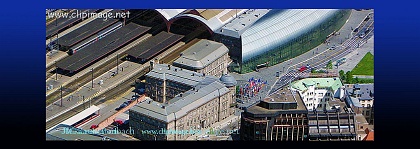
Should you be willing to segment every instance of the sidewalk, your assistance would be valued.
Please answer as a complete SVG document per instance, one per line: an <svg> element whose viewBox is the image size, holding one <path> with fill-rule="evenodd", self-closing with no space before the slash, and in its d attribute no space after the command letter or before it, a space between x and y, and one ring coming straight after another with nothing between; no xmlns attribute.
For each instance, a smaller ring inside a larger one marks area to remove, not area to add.
<svg viewBox="0 0 420 149"><path fill-rule="evenodd" d="M343 64L337 67L333 67L333 69L339 70L343 70L344 72L351 71L360 61L366 54L366 53L371 52L369 53L374 54L374 36L372 36L368 41L359 48L358 49L353 51L347 55L345 56L346 60L346 63Z"/></svg>

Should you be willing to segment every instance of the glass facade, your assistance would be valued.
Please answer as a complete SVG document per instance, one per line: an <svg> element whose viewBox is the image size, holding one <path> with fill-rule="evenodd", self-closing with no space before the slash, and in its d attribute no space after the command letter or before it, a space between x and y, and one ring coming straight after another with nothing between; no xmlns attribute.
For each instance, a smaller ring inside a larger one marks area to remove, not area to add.
<svg viewBox="0 0 420 149"><path fill-rule="evenodd" d="M335 31L339 30L350 16L351 10L346 10L318 9L314 10L306 9L293 9L289 10L273 10L259 20L242 34L240 39L229 41L232 43L224 42L218 34L214 39L218 39L227 46L230 50L229 54L237 65L231 65L229 69L231 71L242 73L246 73L254 71L257 65L268 63L268 66L272 66L281 62L288 60L304 53L326 41L326 37Z"/></svg>

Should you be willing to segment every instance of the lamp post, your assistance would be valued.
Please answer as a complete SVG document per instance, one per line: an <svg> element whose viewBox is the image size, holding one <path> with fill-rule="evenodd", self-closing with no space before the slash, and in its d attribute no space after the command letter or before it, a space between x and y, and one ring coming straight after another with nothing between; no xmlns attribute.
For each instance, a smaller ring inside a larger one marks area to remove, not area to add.
<svg viewBox="0 0 420 149"><path fill-rule="evenodd" d="M91 68L91 77L92 81L91 79L92 89L94 88L93 77L93 68Z"/></svg>
<svg viewBox="0 0 420 149"><path fill-rule="evenodd" d="M117 69L116 74L118 74L119 68L119 61L118 63L119 57L119 53L117 53Z"/></svg>
<svg viewBox="0 0 420 149"><path fill-rule="evenodd" d="M56 67L56 73L55 71L56 75L55 81L56 80L57 82L58 78L58 67ZM56 64L56 61L55 62Z"/></svg>
<svg viewBox="0 0 420 149"><path fill-rule="evenodd" d="M62 104L63 95L62 88L62 84L60 87L61 98L60 103L60 107L64 106Z"/></svg>

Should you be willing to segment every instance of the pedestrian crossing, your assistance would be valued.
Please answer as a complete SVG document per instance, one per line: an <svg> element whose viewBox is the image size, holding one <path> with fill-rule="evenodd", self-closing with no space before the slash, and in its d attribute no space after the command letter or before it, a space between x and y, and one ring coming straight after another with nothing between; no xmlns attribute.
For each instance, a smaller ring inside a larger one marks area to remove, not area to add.
<svg viewBox="0 0 420 149"><path fill-rule="evenodd" d="M273 92L274 93L281 88L286 85L289 84L299 78L307 76L308 74L309 73L305 72L310 70L306 70L302 72L300 72L290 71L279 78L276 83L273 87L269 94L270 96Z"/></svg>

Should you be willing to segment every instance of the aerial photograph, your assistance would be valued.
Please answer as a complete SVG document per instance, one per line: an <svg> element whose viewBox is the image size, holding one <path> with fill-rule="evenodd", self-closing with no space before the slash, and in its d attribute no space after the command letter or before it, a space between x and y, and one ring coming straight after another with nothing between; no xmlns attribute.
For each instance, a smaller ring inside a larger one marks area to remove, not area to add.
<svg viewBox="0 0 420 149"><path fill-rule="evenodd" d="M255 141L259 140L272 141L374 141L374 9L369 9L46 9L46 140L79 141Z"/></svg>

